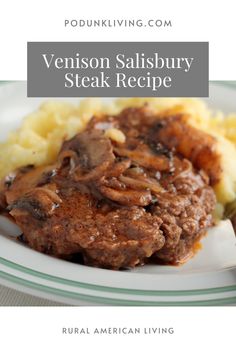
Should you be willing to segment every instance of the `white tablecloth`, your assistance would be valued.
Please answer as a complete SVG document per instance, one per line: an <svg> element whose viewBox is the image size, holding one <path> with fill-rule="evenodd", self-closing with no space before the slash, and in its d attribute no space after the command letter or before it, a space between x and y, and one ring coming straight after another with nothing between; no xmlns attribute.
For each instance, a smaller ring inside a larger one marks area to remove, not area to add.
<svg viewBox="0 0 236 354"><path fill-rule="evenodd" d="M26 294L23 293L0 285L0 306L62 306L62 304L40 298Z"/></svg>

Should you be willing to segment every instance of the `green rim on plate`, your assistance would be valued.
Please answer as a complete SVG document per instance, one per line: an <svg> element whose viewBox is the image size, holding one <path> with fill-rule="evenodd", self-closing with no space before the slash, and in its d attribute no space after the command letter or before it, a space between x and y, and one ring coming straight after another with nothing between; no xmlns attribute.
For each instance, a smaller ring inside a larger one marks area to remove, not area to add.
<svg viewBox="0 0 236 354"><path fill-rule="evenodd" d="M0 278L4 279L9 282L23 286L25 288L29 288L43 292L43 293L52 294L65 298L76 299L82 301L107 305L148 306L204 306L227 305L234 304L236 301L236 296L218 299L203 300L195 301L142 301L103 297L99 296L87 295L81 293L61 289L36 283L8 273L0 270ZM124 294L150 296L167 296L169 300L173 296L187 296L214 294L236 291L236 284L229 286L204 289L186 290L177 290L173 291L169 290L151 290L129 289L104 286L75 281L37 271L0 257L0 264L1 264L11 269L19 271L23 274L30 275L41 279L48 280L56 284L73 286L77 288L98 291L115 294ZM214 84L226 87L232 89L236 90L236 81L213 81ZM4 82L5 84L10 82Z"/></svg>
<svg viewBox="0 0 236 354"><path fill-rule="evenodd" d="M206 306L227 305L234 304L236 297L231 297L223 299L206 300L198 301L188 301L180 302L172 301L174 302L154 301L143 301L109 298L82 294L51 287L43 285L30 281L14 276L4 272L0 271L0 277L16 284L19 284L25 287L38 290L46 293L64 297L71 299L76 299L82 301L107 305L133 306Z"/></svg>
<svg viewBox="0 0 236 354"><path fill-rule="evenodd" d="M184 290L147 290L119 288L97 285L81 282L71 280L55 276L28 268L0 257L0 263L12 269L19 271L28 275L32 275L36 277L54 282L60 284L68 285L79 288L91 290L100 291L111 293L118 293L134 295L155 296L169 296L167 297L176 296L183 296L187 295L191 296L197 295L218 294L220 293L236 291L236 285L229 286L223 287L218 287L206 289Z"/></svg>

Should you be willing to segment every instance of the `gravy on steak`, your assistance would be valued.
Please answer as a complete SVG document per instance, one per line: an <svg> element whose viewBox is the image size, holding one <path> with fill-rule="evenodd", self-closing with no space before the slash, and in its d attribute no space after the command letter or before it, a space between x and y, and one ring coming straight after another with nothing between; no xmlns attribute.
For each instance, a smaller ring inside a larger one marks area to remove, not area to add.
<svg viewBox="0 0 236 354"><path fill-rule="evenodd" d="M85 264L104 268L117 269L136 266L150 261L167 264L177 264L185 261L193 252L199 240L213 223L211 214L216 202L213 190L209 185L209 178L205 172L195 169L190 161L177 152L166 143L162 132L161 139L158 138L158 123L161 130L162 123L147 107L126 109L116 116L103 115L92 119L85 130L63 144L54 164L41 167L28 166L7 176L0 187L0 209L8 211L23 232L25 242L32 248L45 253L69 260L81 254ZM125 142L119 143L108 138L104 133L107 126L121 130L126 138Z"/></svg>

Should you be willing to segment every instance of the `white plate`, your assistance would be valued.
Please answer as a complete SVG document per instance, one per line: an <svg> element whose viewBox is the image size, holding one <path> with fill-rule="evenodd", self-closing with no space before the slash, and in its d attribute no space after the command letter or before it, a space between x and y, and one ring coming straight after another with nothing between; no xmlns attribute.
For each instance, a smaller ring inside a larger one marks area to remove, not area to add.
<svg viewBox="0 0 236 354"><path fill-rule="evenodd" d="M222 222L218 228L211 230L209 235L203 241L203 247L194 258L184 265L179 267L156 266L150 265L139 267L131 271L110 271L74 264L41 254L4 235L7 231L5 222L0 219L0 226L2 230L0 240L0 283L33 295L68 304L81 305L177 305L219 305L236 303L236 249L234 233L228 222ZM1 85L0 88L0 139L4 138L9 130L19 125L21 117L34 110L42 100L26 98L26 84L21 82ZM209 104L227 112L236 110L235 104L236 100L236 86L212 84L210 90Z"/></svg>

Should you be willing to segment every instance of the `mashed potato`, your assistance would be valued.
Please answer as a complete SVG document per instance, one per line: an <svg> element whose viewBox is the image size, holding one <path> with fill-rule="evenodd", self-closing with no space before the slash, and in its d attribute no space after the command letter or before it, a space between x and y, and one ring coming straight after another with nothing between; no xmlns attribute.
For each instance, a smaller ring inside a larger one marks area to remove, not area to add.
<svg viewBox="0 0 236 354"><path fill-rule="evenodd" d="M156 113L176 107L181 111L190 115L191 123L198 128L203 130L215 136L218 141L218 149L222 157L222 163L223 171L221 181L215 188L218 200L222 206L236 198L236 114L225 116L221 113L215 114L209 110L204 101L190 98L132 98L130 99L119 99L106 103L97 99L83 99L78 105L66 103L58 101L52 102L47 102L41 105L39 109L25 118L20 128L10 134L5 142L0 144L0 179L16 168L30 164L39 165L50 163L54 160L60 148L63 141L70 138L85 128L87 123L93 115L101 113L116 114L120 112L123 108L133 106L141 106L147 102ZM116 139L115 132L113 131L109 133ZM117 139L122 139L122 136L118 136Z"/></svg>

